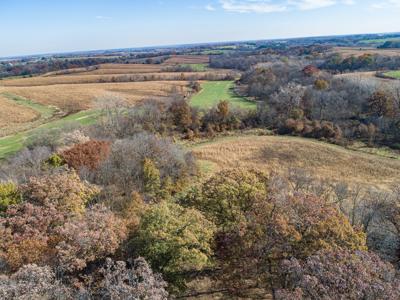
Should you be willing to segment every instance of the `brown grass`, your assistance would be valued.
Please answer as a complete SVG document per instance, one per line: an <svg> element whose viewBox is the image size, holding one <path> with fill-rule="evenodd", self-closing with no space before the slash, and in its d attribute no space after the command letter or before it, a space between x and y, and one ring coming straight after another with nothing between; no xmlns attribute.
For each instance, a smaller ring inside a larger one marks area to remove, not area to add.
<svg viewBox="0 0 400 300"><path fill-rule="evenodd" d="M184 64L208 64L209 62L209 56L205 55L180 55L178 56L173 56L164 62L165 65Z"/></svg>
<svg viewBox="0 0 400 300"><path fill-rule="evenodd" d="M340 53L342 56L347 57L354 55L355 56L359 56L365 54L378 54L388 56L399 56L400 54L400 49L381 49L365 47L334 47L332 50L333 53Z"/></svg>
<svg viewBox="0 0 400 300"><path fill-rule="evenodd" d="M40 117L40 114L34 110L30 108L17 104L1 95L0 96L0 136L4 135L14 128L21 124L31 122L35 120Z"/></svg>
<svg viewBox="0 0 400 300"><path fill-rule="evenodd" d="M181 77L183 73L183 80L189 79L196 80L204 79L206 75L224 76L227 72L226 70L214 70L216 71L198 72L186 72L182 73L178 72L143 73L128 74L120 73L122 74L104 75L97 75L85 73L80 73L72 75L45 76L41 76L8 80L4 80L0 82L0 86L12 86L16 87L33 86L42 86L60 84L77 84L100 83L125 82L134 81L166 81L171 80L178 81L182 79Z"/></svg>
<svg viewBox="0 0 400 300"><path fill-rule="evenodd" d="M0 87L0 93L5 92L18 95L44 105L51 105L56 106L63 110L72 108L71 106L76 110L82 110L92 108L95 99L99 97L110 95L120 97L132 104L142 100L151 98L162 99L170 95L171 91L175 88L180 92L185 93L187 87L187 82L183 81L150 81L148 82L109 83L79 84L63 84L39 86L7 87Z"/></svg>
<svg viewBox="0 0 400 300"><path fill-rule="evenodd" d="M197 158L209 169L215 171L225 168L255 168L267 171L274 171L281 173L292 167L304 168L319 178L334 181L345 181L351 184L366 184L385 189L400 180L400 160L391 159L345 149L341 147L307 139L291 137L259 136L244 136L242 137L226 138L213 142L195 146L193 151Z"/></svg>
<svg viewBox="0 0 400 300"><path fill-rule="evenodd" d="M96 75L119 74L126 74L147 73L151 73L158 72L162 69L162 65L140 64L102 64L86 68L76 68L51 72L47 73L43 75L44 77L51 76L68 75L72 76L77 75Z"/></svg>

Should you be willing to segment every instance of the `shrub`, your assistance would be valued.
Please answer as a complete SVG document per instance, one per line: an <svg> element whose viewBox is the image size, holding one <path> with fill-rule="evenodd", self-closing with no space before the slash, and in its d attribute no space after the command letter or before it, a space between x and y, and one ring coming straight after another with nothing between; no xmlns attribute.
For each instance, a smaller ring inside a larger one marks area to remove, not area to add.
<svg viewBox="0 0 400 300"><path fill-rule="evenodd" d="M182 187L181 184L191 175L196 172L196 167L193 157L190 153L186 153L182 148L174 144L167 139L157 137L153 135L143 133L134 135L131 139L119 140L115 141L112 147L110 156L98 170L94 172L94 180L98 183L104 185L114 185L123 191L128 196L134 191L144 192L145 188L143 169L143 163L145 160L151 160L155 167L158 169L161 183L164 183L169 178L172 182L175 191L179 191Z"/></svg>
<svg viewBox="0 0 400 300"><path fill-rule="evenodd" d="M73 218L67 221L63 226L58 228L57 232L60 237L60 242L56 247L59 266L64 270L71 272L84 269L88 263L101 259L113 254L118 248L120 244L126 237L126 227L124 222L103 206L96 206L87 210L84 215Z"/></svg>
<svg viewBox="0 0 400 300"><path fill-rule="evenodd" d="M212 254L211 245L215 229L213 223L209 222L198 210L184 208L176 204L164 201L150 207L142 217L136 236L133 238L130 244L133 254L145 257L156 271L161 272L167 280L179 288L185 287L185 281L183 273L187 271L199 270L211 264L211 256Z"/></svg>
<svg viewBox="0 0 400 300"><path fill-rule="evenodd" d="M267 188L268 180L266 175L260 172L254 170L246 171L235 169L223 171L215 175L201 185L200 188L192 190L187 196L183 197L182 202L185 206L192 206L201 211L211 220L221 228L226 229L244 221L246 213L251 210L256 202L267 198Z"/></svg>
<svg viewBox="0 0 400 300"><path fill-rule="evenodd" d="M376 255L368 252L358 251L340 250L342 251L321 251L310 257L304 261L299 261L295 259L284 261L282 265L282 282L285 288L277 292L277 299L358 299L400 299L400 282L395 270L391 264L384 262Z"/></svg>
<svg viewBox="0 0 400 300"><path fill-rule="evenodd" d="M36 206L29 203L25 203L15 206L9 207L4 216L0 220L0 256L8 265L12 270L16 270L23 265L32 263L41 264L50 263L54 257L55 253L54 248L57 238L56 228L64 223L66 218L66 214L59 212L53 205L45 206Z"/></svg>
<svg viewBox="0 0 400 300"><path fill-rule="evenodd" d="M83 144L78 144L67 150L62 152L61 156L69 166L77 170L81 170L82 168L86 168L90 170L93 170L99 167L100 164L107 158L110 153L110 149L111 147L109 142L92 140L87 142Z"/></svg>
<svg viewBox="0 0 400 300"><path fill-rule="evenodd" d="M13 183L9 182L10 183L0 183L0 213L5 212L10 205L14 205L20 203L22 200L22 196L17 186Z"/></svg>
<svg viewBox="0 0 400 300"><path fill-rule="evenodd" d="M57 154L53 154L47 159L46 163L51 166L56 168L60 167L65 164L65 160L59 155Z"/></svg>
<svg viewBox="0 0 400 300"><path fill-rule="evenodd" d="M34 264L30 264L24 266L14 274L8 277L4 275L0 276L0 298L5 300L20 299L37 299L60 300L74 299L74 293L72 289L63 285L60 281L57 280L55 275L51 268L47 266L41 267Z"/></svg>
<svg viewBox="0 0 400 300"><path fill-rule="evenodd" d="M95 298L104 299L145 299L164 300L168 299L168 292L164 289L168 286L159 274L154 274L147 262L142 258L135 259L132 268L128 268L125 262L121 261L115 262L108 257L103 267L98 271L100 279L91 290Z"/></svg>
<svg viewBox="0 0 400 300"><path fill-rule="evenodd" d="M52 175L46 175L36 178L34 177L30 179L28 183L22 186L22 192L25 200L36 205L54 205L61 210L75 212L82 212L84 209L86 204L99 192L97 187L81 181L78 175L73 170Z"/></svg>

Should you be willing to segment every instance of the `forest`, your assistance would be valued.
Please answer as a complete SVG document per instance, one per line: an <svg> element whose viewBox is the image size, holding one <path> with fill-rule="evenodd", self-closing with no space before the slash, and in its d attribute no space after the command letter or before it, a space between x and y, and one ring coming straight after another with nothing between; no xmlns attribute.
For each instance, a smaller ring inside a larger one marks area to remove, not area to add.
<svg viewBox="0 0 400 300"><path fill-rule="evenodd" d="M104 76L124 76L125 80L113 80L112 88L120 93L123 84L130 84L123 94L138 92L131 83L170 81L177 85L169 90L162 86L163 97L154 97L154 87L140 89L140 100L131 101L108 93L86 102L40 102L42 106L51 104L66 111L72 107L82 112L90 108L96 112L96 120L89 122L64 122L55 126L39 126L25 134L19 149L7 153L0 161L0 299L354 299L400 299L400 183L398 175L400 154L400 80L384 77L385 73L400 69L400 55L387 54L384 49L368 49L377 53L348 54L349 49L339 47L359 39L345 38L295 41L271 46L267 43L198 46L179 48L174 52L135 54L109 58L45 59L13 66L3 62L2 76L37 75L33 78L3 79L0 86L16 94L28 91L40 100L34 91L52 86L90 86L94 91L109 83ZM341 169L333 176L328 159L338 166L340 159L330 153L343 153L353 164L342 163L354 171L353 178ZM243 142L245 136L247 144L229 156L223 154ZM206 88L215 88L220 81L222 89L216 97ZM312 158L295 154L316 151ZM81 82L97 75L95 82ZM223 51L208 56L204 51ZM273 140L268 146L263 137Z"/></svg>

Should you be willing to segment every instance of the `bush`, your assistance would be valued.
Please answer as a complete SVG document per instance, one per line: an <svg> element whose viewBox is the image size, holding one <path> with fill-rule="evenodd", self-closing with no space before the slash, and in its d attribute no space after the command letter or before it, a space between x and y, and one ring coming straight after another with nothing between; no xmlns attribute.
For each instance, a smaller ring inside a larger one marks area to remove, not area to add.
<svg viewBox="0 0 400 300"><path fill-rule="evenodd" d="M121 261L115 262L108 257L103 267L98 271L98 275L100 278L99 282L95 282L92 289L92 293L96 299L145 299L164 300L168 299L168 292L164 289L168 286L159 274L154 274L147 262L142 258L135 259L132 268L128 268L125 262Z"/></svg>
<svg viewBox="0 0 400 300"><path fill-rule="evenodd" d="M60 242L56 247L59 267L66 271L71 272L84 269L90 263L100 259L103 259L110 255L114 254L122 242L126 237L126 227L123 221L106 208L102 206L96 206L87 210L84 215L73 218L67 221L63 226L58 228L57 232L60 237Z"/></svg>
<svg viewBox="0 0 400 300"><path fill-rule="evenodd" d="M138 231L130 243L130 250L134 256L139 255L145 257L156 271L161 272L169 282L179 288L185 287L185 279L184 272L200 270L205 267L210 266L212 253L211 247L213 236L215 229L214 224L210 222L198 211L194 209L186 209L176 204L163 201L150 207L142 217Z"/></svg>
<svg viewBox="0 0 400 300"><path fill-rule="evenodd" d="M282 282L285 288L277 292L277 299L359 299L400 299L400 279L396 276L396 272L391 264L381 261L377 255L368 252L343 250L341 251L322 251L310 257L303 262L295 259L284 261L282 265Z"/></svg>
<svg viewBox="0 0 400 300"><path fill-rule="evenodd" d="M20 191L19 191L17 186L13 183L9 182L10 183L0 183L0 213L5 212L10 205L12 205L19 204L22 200L22 196Z"/></svg>
<svg viewBox="0 0 400 300"><path fill-rule="evenodd" d="M101 163L107 158L110 153L110 149L111 147L109 142L92 140L87 142L83 144L78 144L69 149L62 152L61 156L69 166L73 168L78 171L84 168L91 170L98 168Z"/></svg>
<svg viewBox="0 0 400 300"><path fill-rule="evenodd" d="M196 172L196 168L193 157L190 153L186 153L182 148L174 144L167 139L159 138L153 135L141 133L134 135L131 139L119 140L115 141L111 149L111 153L109 157L93 175L95 181L100 184L109 186L114 185L122 191L128 196L134 191L145 192L146 179L144 175L144 161L151 161L154 168L158 170L162 187L169 179L172 183L174 192L179 191L188 177Z"/></svg>
<svg viewBox="0 0 400 300"><path fill-rule="evenodd" d="M34 264L30 264L24 266L14 274L8 277L4 275L0 276L0 298L5 300L20 299L36 299L59 300L65 300L72 299L76 296L71 288L64 286L61 282L57 280L55 275L51 268L47 266L41 267Z"/></svg>
<svg viewBox="0 0 400 300"><path fill-rule="evenodd" d="M69 171L51 175L46 175L36 178L35 177L31 178L27 184L22 185L21 189L25 200L36 205L53 205L62 211L81 212L84 210L85 206L99 191L97 187L81 181L75 171Z"/></svg>
<svg viewBox="0 0 400 300"><path fill-rule="evenodd" d="M244 221L247 212L251 210L257 202L267 198L267 188L268 180L266 175L260 172L254 170L246 171L234 169L223 171L213 176L199 187L193 190L181 200L182 204L186 206L191 206L203 212L205 215L222 229L228 229Z"/></svg>
<svg viewBox="0 0 400 300"><path fill-rule="evenodd" d="M62 226L66 219L66 214L59 212L53 205L45 206L36 206L29 203L25 203L15 206L9 207L4 216L0 220L0 258L3 259L11 270L16 270L26 264L34 263L42 265L51 263L55 256L55 252L54 248L57 241L57 235L56 231L57 227Z"/></svg>

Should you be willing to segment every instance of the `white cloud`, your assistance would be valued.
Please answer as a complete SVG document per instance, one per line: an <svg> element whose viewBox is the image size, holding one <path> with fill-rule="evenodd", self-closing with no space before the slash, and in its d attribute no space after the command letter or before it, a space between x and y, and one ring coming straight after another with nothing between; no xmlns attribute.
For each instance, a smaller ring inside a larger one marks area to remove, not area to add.
<svg viewBox="0 0 400 300"><path fill-rule="evenodd" d="M272 1L266 0L245 0L241 1L233 0L220 0L223 9L229 12L248 13L262 13L281 12L287 10L287 6L283 4L274 4L270 2Z"/></svg>
<svg viewBox="0 0 400 300"><path fill-rule="evenodd" d="M96 19L103 20L110 20L111 18L112 17L102 16L103 15L99 15L95 17Z"/></svg>
<svg viewBox="0 0 400 300"><path fill-rule="evenodd" d="M394 8L400 8L400 0L385 0L387 1L382 1L374 3L370 6L373 9L380 9L396 7Z"/></svg>
<svg viewBox="0 0 400 300"><path fill-rule="evenodd" d="M216 9L211 5L209 4L205 6L205 9L209 11L215 11Z"/></svg>
<svg viewBox="0 0 400 300"><path fill-rule="evenodd" d="M274 0L220 0L221 5L224 10L229 12L246 13L266 13L281 12L295 9L300 10L310 10L322 8L332 6L338 4L351 5L355 4L355 0L282 0L278 1ZM396 1L400 2L400 0L388 0L391 1Z"/></svg>

